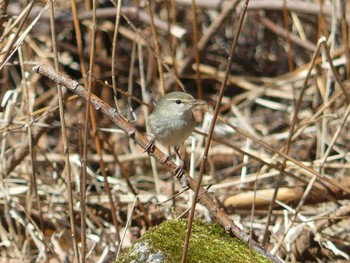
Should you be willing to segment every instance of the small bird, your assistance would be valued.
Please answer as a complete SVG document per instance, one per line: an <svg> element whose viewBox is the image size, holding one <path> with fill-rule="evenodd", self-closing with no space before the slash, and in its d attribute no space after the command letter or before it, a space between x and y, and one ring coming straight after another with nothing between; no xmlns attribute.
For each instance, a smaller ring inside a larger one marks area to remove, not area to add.
<svg viewBox="0 0 350 263"><path fill-rule="evenodd" d="M154 110L148 118L148 124L151 132L154 136L156 140L160 141L165 146L170 146L174 147L176 153L179 157L182 160L178 152L180 146L191 134L195 125L195 120L192 111L194 107L205 104L205 101L195 99L194 97L189 94L182 92L172 92L167 94L159 100ZM150 146L153 146L154 140L152 141ZM147 147L148 150L151 147Z"/></svg>

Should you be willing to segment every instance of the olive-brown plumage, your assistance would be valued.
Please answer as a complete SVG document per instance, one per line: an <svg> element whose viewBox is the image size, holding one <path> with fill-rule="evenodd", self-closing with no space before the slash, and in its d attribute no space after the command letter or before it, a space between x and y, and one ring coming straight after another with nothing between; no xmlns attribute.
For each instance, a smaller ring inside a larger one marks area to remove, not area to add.
<svg viewBox="0 0 350 263"><path fill-rule="evenodd" d="M193 130L195 125L195 121L192 110L195 106L204 105L204 101L195 99L189 94L182 92L172 92L167 94L159 100L154 111L149 115L148 122L151 133L156 137L154 138L158 140L165 146L171 146L178 147L189 137Z"/></svg>

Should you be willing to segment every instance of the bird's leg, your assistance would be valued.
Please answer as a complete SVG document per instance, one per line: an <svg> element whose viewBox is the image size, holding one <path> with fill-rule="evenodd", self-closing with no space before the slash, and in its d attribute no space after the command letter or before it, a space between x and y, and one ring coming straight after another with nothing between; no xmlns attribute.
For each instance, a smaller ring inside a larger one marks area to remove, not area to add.
<svg viewBox="0 0 350 263"><path fill-rule="evenodd" d="M179 153L179 147L174 147L174 150L180 161L180 164L178 166L175 171L175 177L177 178L181 178L185 172L184 167L185 166L184 162L181 157Z"/></svg>
<svg viewBox="0 0 350 263"><path fill-rule="evenodd" d="M147 152L150 156L151 154L153 151L153 150L155 143L155 139L153 138L150 140L149 141L144 150L144 152Z"/></svg>
<svg viewBox="0 0 350 263"><path fill-rule="evenodd" d="M179 149L179 147L174 147L175 152L177 156L178 156L180 160L180 164L178 166L175 171L175 178L177 178L181 183L183 188L185 188L189 187L188 177L184 176L185 172L184 166L185 166L184 162L181 157L178 151Z"/></svg>

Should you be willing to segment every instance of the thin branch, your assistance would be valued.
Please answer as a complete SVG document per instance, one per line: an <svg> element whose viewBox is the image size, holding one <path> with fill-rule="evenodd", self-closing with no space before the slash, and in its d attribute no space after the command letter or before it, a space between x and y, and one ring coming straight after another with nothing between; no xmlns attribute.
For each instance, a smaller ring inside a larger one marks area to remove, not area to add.
<svg viewBox="0 0 350 263"><path fill-rule="evenodd" d="M128 135L138 145L145 150L149 144L149 140L128 121L113 108L91 93L91 104L98 111L99 111L105 115L116 125ZM247 234L236 226L222 210L220 210L216 203L213 201L204 188L199 187L199 196L201 196L200 202L208 209L213 216L224 228L242 241L243 243L248 244L250 238ZM87 102L88 94L84 87L77 82L51 68L38 64L32 70L53 80L54 82L64 86L79 96ZM155 146L149 151L149 155L153 156L160 163L170 172L175 175L178 168L176 164L166 155ZM193 190L197 188L198 183L193 179L185 174L183 176L175 178L182 184L180 185L188 186ZM276 257L272 255L257 243L253 240L253 249L264 255L273 262L280 262Z"/></svg>

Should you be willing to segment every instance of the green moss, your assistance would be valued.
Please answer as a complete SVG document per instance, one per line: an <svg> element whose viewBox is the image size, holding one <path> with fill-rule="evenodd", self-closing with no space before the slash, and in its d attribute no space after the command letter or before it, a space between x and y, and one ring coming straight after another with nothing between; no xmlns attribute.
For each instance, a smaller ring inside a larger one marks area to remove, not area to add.
<svg viewBox="0 0 350 263"><path fill-rule="evenodd" d="M249 262L250 260L248 247L236 238L232 238L226 234L222 227L216 224L210 224L196 219L193 224L188 254L187 258L187 262ZM149 230L137 243L148 243L154 252L159 251L166 256L162 262L181 262L182 251L184 242L187 223L185 220L172 220L164 222L160 225ZM271 262L257 253L253 253L252 262ZM131 258L127 259L126 257L132 249L125 252L122 257L118 258L116 262L131 262Z"/></svg>

